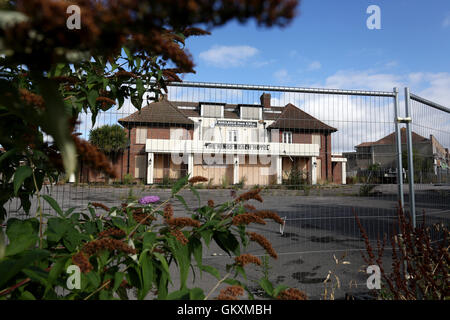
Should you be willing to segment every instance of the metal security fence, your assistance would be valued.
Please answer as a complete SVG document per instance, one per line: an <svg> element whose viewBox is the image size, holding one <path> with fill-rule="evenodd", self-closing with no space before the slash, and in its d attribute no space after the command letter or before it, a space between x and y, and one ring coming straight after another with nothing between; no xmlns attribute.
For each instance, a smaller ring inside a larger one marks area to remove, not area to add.
<svg viewBox="0 0 450 320"><path fill-rule="evenodd" d="M405 103L407 115L411 117L410 134L408 134L409 144L408 156L411 160L407 162L408 180L411 195L409 205L417 223L424 221L428 224L440 224L449 225L450 201L450 170L449 166L450 155L449 151L450 141L450 109L411 93L407 87L405 91Z"/></svg>
<svg viewBox="0 0 450 320"><path fill-rule="evenodd" d="M358 216L372 244L384 236L396 234L397 208L401 204L420 222L424 211L429 222L448 223L450 187L448 177L450 137L448 129L450 117L447 109L407 92L405 113L397 89L389 92L185 82L171 84L165 97L137 111L128 101L121 109L100 113L94 125L89 114L83 114L76 129L88 141L94 129L116 125L124 131L126 139L110 156L118 179L109 179L79 163L77 175L45 187L43 193L52 195L64 210L73 207L84 211L90 202L100 202L110 207L149 194L160 196L163 201L170 196L170 185L185 174L206 176L209 182L199 185L202 204L211 199L217 203L230 200L233 192L238 194L255 187L262 187L263 203L253 203L257 209L275 210L286 221L282 228L273 223L261 226L250 225L250 230L262 233L273 245L279 256L262 269L249 270L249 281L256 280L265 272L269 272L271 280L305 290L312 298L320 298L328 272L333 269L342 281L341 294L354 288L365 290L366 273L360 271L363 264L361 253L365 247L354 215ZM203 256L222 271L230 258L220 255L217 247ZM10 216L24 215L16 200L9 203ZM188 192L184 195L191 208L199 207L197 199ZM248 252L264 257L266 253L259 246L250 245ZM181 204L175 208L177 215L186 215L186 209ZM333 256L339 258L345 254L346 265L337 264ZM44 210L50 214L51 208L44 202ZM35 211L37 204L33 202L31 212ZM411 160L414 170L408 170Z"/></svg>

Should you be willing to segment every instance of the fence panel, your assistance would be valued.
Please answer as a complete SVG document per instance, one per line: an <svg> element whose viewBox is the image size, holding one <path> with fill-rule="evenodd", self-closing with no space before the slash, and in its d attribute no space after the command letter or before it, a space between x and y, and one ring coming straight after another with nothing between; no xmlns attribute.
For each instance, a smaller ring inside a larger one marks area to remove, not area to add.
<svg viewBox="0 0 450 320"><path fill-rule="evenodd" d="M306 290L312 298L320 298L323 291L323 281L330 270L338 269L342 284L342 292L349 290L350 281L356 281L364 291L366 274L358 271L363 264L360 254L364 247L354 215L359 216L372 244L385 234L395 234L398 201L397 174L397 142L395 116L396 92L385 92L201 83L178 83L170 86L167 95L158 102L145 107L139 113L128 101L121 109L100 113L94 125L89 114L81 114L77 128L83 139L92 139L92 130L107 125L118 125L125 130L126 140L118 150L109 154L118 176L116 180L109 180L80 163L74 183L61 182L56 185L48 185L43 192L52 195L64 209L74 207L84 211L90 202L100 202L112 206L150 194L159 195L163 201L170 196L169 187L175 180L187 174L206 176L210 182L199 186L203 205L211 198L217 203L231 199L233 193L239 194L254 187L263 187L263 203L252 203L256 208L276 211L287 221L282 229L273 222L263 226L250 225L250 230L263 234L273 245L279 256L262 270L249 270L249 280L256 280L270 268L270 280ZM217 248L212 248L204 258L222 270L230 258L216 254ZM23 213L16 200L9 204L9 214L19 215ZM265 256L264 250L252 243L247 251L260 256ZM339 258L344 253L350 265L336 265L333 255ZM188 204L193 208L199 207L195 197L185 194ZM436 203L427 201L420 208L428 211L436 209ZM175 206L176 215L187 215L184 206ZM52 212L48 206L44 204L45 212ZM448 145L448 140L442 140L442 144Z"/></svg>
<svg viewBox="0 0 450 320"><path fill-rule="evenodd" d="M416 95L407 93L406 98L409 103L410 115L412 119L411 126L412 130L411 137L413 166L416 220L418 225L425 219L427 225L438 224L442 224L448 227L450 220L449 216L450 210L450 155L449 151L450 141L450 109ZM408 171L408 164L406 168Z"/></svg>

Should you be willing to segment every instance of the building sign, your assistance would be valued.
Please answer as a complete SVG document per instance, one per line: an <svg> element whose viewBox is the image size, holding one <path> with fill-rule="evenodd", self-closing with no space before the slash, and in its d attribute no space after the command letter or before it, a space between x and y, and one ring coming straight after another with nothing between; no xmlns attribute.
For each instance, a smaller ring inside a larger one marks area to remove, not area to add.
<svg viewBox="0 0 450 320"><path fill-rule="evenodd" d="M213 149L234 150L258 150L269 151L270 149L270 145L268 144L243 144L223 143L205 143L205 147L209 149Z"/></svg>
<svg viewBox="0 0 450 320"><path fill-rule="evenodd" d="M247 127L256 128L257 126L257 122L251 121L241 121L223 120L217 120L216 125L219 126L238 127Z"/></svg>

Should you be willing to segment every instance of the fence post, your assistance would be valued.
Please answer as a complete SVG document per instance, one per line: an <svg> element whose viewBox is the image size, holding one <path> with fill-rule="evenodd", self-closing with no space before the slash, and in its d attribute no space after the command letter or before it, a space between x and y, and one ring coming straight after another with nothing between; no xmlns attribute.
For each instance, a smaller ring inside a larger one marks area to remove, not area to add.
<svg viewBox="0 0 450 320"><path fill-rule="evenodd" d="M404 201L403 178L403 173L402 154L401 133L400 129L399 112L399 102L398 95L399 91L396 86L394 89L395 96L394 101L395 123L396 142L397 154L397 177L398 195L398 199L403 210L404 208Z"/></svg>
<svg viewBox="0 0 450 320"><path fill-rule="evenodd" d="M408 169L409 191L409 197L410 211L413 227L416 228L416 216L414 182L414 171L413 156L412 133L411 125L412 121L410 111L410 92L408 86L405 89L405 115L407 120L409 117L409 121L406 121L406 135L408 162Z"/></svg>

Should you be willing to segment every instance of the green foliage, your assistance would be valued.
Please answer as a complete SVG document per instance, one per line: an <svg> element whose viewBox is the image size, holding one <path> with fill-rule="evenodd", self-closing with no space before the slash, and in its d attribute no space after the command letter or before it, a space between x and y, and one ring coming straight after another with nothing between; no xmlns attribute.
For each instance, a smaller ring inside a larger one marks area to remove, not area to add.
<svg viewBox="0 0 450 320"><path fill-rule="evenodd" d="M311 187L308 182L308 180L304 178L304 173L302 170L298 169L298 167L295 162L294 162L288 175L288 178L282 182L287 186L288 189L297 190L303 190L305 194L305 195L309 195Z"/></svg>
<svg viewBox="0 0 450 320"><path fill-rule="evenodd" d="M222 188L225 189L229 187L230 182L229 182L227 177L225 174L222 178L221 183Z"/></svg>
<svg viewBox="0 0 450 320"><path fill-rule="evenodd" d="M40 221L36 218L21 220L12 218L8 220L6 232L9 242L6 248L4 257L0 257L0 297L11 299L129 299L128 293L124 289L123 282L135 290L137 299L143 299L149 296L159 299L203 299L207 295L199 288L195 287L190 288L187 280L190 272L197 274L208 273L220 280L221 276L218 270L211 266L206 265L203 259L203 250L205 245L209 247L213 242L231 256L238 256L249 242L245 226L233 226L231 217L244 213L244 203L237 204L232 201L214 207L204 206L192 211L191 220L199 226L178 228L182 235L172 232L177 228L164 218L164 209L171 201L178 201L182 204L187 204L179 192L188 188L199 198L198 192L188 182L188 176L176 181L172 188L173 197L158 205L140 205L134 200L126 208L114 207L108 212L97 212L92 205L79 212L74 209L63 211L55 200L47 195L43 196L57 214L47 219L46 228L40 237ZM111 229L122 230L122 236L108 236L131 248L135 248L135 253L98 245L93 247L104 248L94 252L87 253L86 248L103 238L100 233ZM66 287L70 274L65 271L70 265L79 264L75 259L81 252L85 253L91 268L81 272L81 288L72 289ZM238 280L239 275L246 278L245 269L233 262L226 269L234 278L227 278L225 282L239 285L248 290L246 286ZM177 267L181 286L175 291L169 293L169 286L173 278L170 265L174 263ZM261 284L272 296L282 288L274 289L266 278ZM145 215L149 223L136 219L136 214ZM43 244L41 249L35 248L41 237ZM57 287L68 288L63 293ZM17 288L13 286L18 282L23 283ZM180 237L187 239L185 244ZM266 256L265 265L269 263Z"/></svg>
<svg viewBox="0 0 450 320"><path fill-rule="evenodd" d="M134 179L132 175L129 173L128 173L124 175L123 180L123 184L128 185L134 184L133 183Z"/></svg>
<svg viewBox="0 0 450 320"><path fill-rule="evenodd" d="M359 195L361 196L365 196L365 197L369 196L375 187L377 187L377 185L375 184L371 184L367 183L360 186Z"/></svg>
<svg viewBox="0 0 450 320"><path fill-rule="evenodd" d="M89 135L89 142L93 145L97 146L100 150L109 155L113 155L127 147L128 139L125 130L119 125L105 125L100 127L90 130Z"/></svg>

